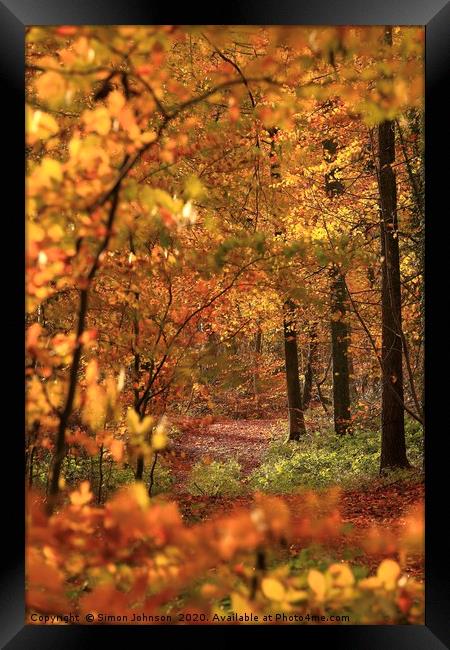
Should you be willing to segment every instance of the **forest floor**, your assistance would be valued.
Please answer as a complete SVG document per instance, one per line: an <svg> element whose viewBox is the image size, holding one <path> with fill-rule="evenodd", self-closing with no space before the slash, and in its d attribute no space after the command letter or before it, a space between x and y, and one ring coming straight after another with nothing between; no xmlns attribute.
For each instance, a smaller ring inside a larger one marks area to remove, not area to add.
<svg viewBox="0 0 450 650"><path fill-rule="evenodd" d="M223 421L200 425L195 420L181 424L182 435L175 436L171 446L170 464L175 480L171 497L177 501L184 517L189 521L194 522L224 515L237 507L248 506L252 500L251 494L237 497L191 496L186 489L186 481L192 465L201 460L206 463L216 460L236 459L241 464L243 477L248 476L252 470L261 463L264 453L284 420L275 419L269 420L243 420ZM370 488L363 486L359 489L344 489L340 495L339 510L343 523L351 526L351 537L344 535L327 544L326 552L337 558L344 558L350 544L355 555L348 560L354 564L365 564L372 572L384 556L378 553L362 552L358 547L358 540L367 539L372 527L382 527L388 537L399 536L406 524L405 517L412 506L424 500L424 483L399 482L387 485L376 483ZM407 557L405 571L419 580L423 580L423 554ZM281 495L295 513L299 495ZM300 551L293 546L290 553Z"/></svg>

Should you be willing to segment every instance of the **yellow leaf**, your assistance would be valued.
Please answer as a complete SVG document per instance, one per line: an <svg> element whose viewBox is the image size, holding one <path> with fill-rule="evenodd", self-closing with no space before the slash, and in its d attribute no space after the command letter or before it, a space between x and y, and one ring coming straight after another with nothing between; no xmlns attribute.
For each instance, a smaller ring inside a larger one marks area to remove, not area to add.
<svg viewBox="0 0 450 650"><path fill-rule="evenodd" d="M140 422L139 416L133 408L129 408L127 414L127 423L130 433L137 433L137 430L139 426Z"/></svg>
<svg viewBox="0 0 450 650"><path fill-rule="evenodd" d="M146 434L152 428L154 420L151 416L147 416L141 421L137 412L133 408L129 408L127 415L127 422L130 433L141 434Z"/></svg>
<svg viewBox="0 0 450 650"><path fill-rule="evenodd" d="M397 580L400 574L401 570L399 564L393 560L385 559L381 563L377 571L377 575L378 579L382 582L386 589L391 590L395 588Z"/></svg>
<svg viewBox="0 0 450 650"><path fill-rule="evenodd" d="M321 572L314 569L311 569L308 574L308 583L310 587L317 597L319 599L323 599L326 589L326 581L325 577Z"/></svg>
<svg viewBox="0 0 450 650"><path fill-rule="evenodd" d="M249 605L248 601L244 598L237 592L233 592L231 595L231 607L233 612L238 615L242 615L249 612Z"/></svg>
<svg viewBox="0 0 450 650"><path fill-rule="evenodd" d="M146 416L140 423L138 427L137 433L140 433L145 434L149 432L152 427L154 422L154 418L150 416Z"/></svg>
<svg viewBox="0 0 450 650"><path fill-rule="evenodd" d="M355 580L352 572L350 568L347 564L340 564L336 563L331 565L328 569L329 574L332 576L334 584L340 587L344 587L353 585Z"/></svg>
<svg viewBox="0 0 450 650"><path fill-rule="evenodd" d="M60 241L64 234L64 232L61 226L57 224L53 224L48 230L47 233L50 238L55 242Z"/></svg>
<svg viewBox="0 0 450 650"><path fill-rule="evenodd" d="M157 139L157 135L156 132L152 131L147 131L143 133L142 134L140 138L140 139L142 143L147 144L153 142Z"/></svg>
<svg viewBox="0 0 450 650"><path fill-rule="evenodd" d="M308 599L308 592L304 590L298 590L290 588L286 592L284 600L290 603L302 601Z"/></svg>
<svg viewBox="0 0 450 650"><path fill-rule="evenodd" d="M50 115L40 110L35 111L28 107L27 106L26 115L27 141L32 144L39 140L45 140L58 133L59 127L55 119Z"/></svg>
<svg viewBox="0 0 450 650"><path fill-rule="evenodd" d="M150 501L146 487L143 482L136 482L130 487L128 492L130 496L142 509L146 509L149 505Z"/></svg>
<svg viewBox="0 0 450 650"><path fill-rule="evenodd" d="M29 242L40 242L44 240L45 236L45 232L43 228L38 225L34 223L30 223L27 229L28 236Z"/></svg>
<svg viewBox="0 0 450 650"><path fill-rule="evenodd" d="M273 578L264 578L261 584L261 588L264 595L267 599L280 602L284 600L286 591L285 588L281 582Z"/></svg>
<svg viewBox="0 0 450 650"><path fill-rule="evenodd" d="M80 485L78 491L75 491L70 494L70 502L74 505L82 506L90 502L93 497L93 493L90 490L90 486L89 481L83 481Z"/></svg>
<svg viewBox="0 0 450 650"><path fill-rule="evenodd" d="M113 457L116 462L121 462L123 457L124 449L124 445L123 441L113 439L110 445L110 451Z"/></svg>
<svg viewBox="0 0 450 650"><path fill-rule="evenodd" d="M358 581L358 587L362 588L363 589L374 589L378 588L382 586L382 582L381 581L378 577L374 576Z"/></svg>
<svg viewBox="0 0 450 650"><path fill-rule="evenodd" d="M86 368L86 382L89 384L95 383L97 381L98 375L98 363L96 359L92 359L88 364Z"/></svg>
<svg viewBox="0 0 450 650"><path fill-rule="evenodd" d="M121 92L117 90L113 90L115 91L110 92L107 99L108 108L111 115L117 118L122 108L123 108L126 102L125 98Z"/></svg>
<svg viewBox="0 0 450 650"><path fill-rule="evenodd" d="M88 110L83 112L82 118L86 126L86 131L89 132L93 131L98 133L100 135L107 135L111 128L111 119L108 110L104 107L100 107L92 111Z"/></svg>
<svg viewBox="0 0 450 650"><path fill-rule="evenodd" d="M49 186L49 181L54 180L58 182L62 181L62 170L61 163L54 159L46 157L42 160L39 171L42 183Z"/></svg>
<svg viewBox="0 0 450 650"><path fill-rule="evenodd" d="M167 445L168 439L167 434L163 431L155 431L155 432L152 438L152 445L153 449L157 450L161 450L165 448Z"/></svg>
<svg viewBox="0 0 450 650"><path fill-rule="evenodd" d="M35 85L38 95L49 103L57 102L63 99L66 91L66 82L62 76L56 72L51 71L43 73L36 81Z"/></svg>

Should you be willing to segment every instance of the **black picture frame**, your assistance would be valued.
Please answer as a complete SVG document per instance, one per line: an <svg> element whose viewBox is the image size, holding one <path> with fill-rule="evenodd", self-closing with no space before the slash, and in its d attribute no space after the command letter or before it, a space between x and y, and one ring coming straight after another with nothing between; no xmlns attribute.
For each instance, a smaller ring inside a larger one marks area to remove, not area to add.
<svg viewBox="0 0 450 650"><path fill-rule="evenodd" d="M24 355L22 333L24 270L23 184L24 104L24 35L26 26L41 24L286 24L319 25L360 24L424 25L426 29L426 379L426 616L424 626L301 626L277 627L277 640L289 630L301 644L318 641L348 650L405 649L439 650L449 646L448 545L445 529L448 460L441 446L449 428L444 419L439 423L439 414L445 415L447 382L440 378L439 370L445 370L445 320L443 310L448 289L448 279L443 283L448 255L444 230L448 209L448 161L448 105L444 100L450 56L450 5L444 0L334 0L316 0L302 4L293 0L230 2L223 6L201 7L188 3L174 14L163 4L146 6L137 0L114 2L110 0L74 0L70 3L54 0L0 0L0 77L4 90L0 103L6 114L2 128L13 138L2 159L7 162L7 183L2 192L12 199L7 222L7 236L2 237L3 245L14 254L3 279L10 294L4 300L7 343L3 345L13 356L4 368L10 392L4 393L18 398L18 404L13 406L9 399L3 409L4 417L10 420L3 430L4 465L11 464L6 490L2 492L1 511L4 573L0 588L0 642L8 649L90 648L105 640L107 633L117 643L153 641L156 631L172 642L181 627L129 626L46 626L24 625L24 494L22 464L24 404L21 361ZM239 635L252 634L252 642L265 639L268 628L264 626L239 626ZM227 642L235 626L224 626L215 635ZM182 640L190 640L195 626L187 626ZM208 626L208 635L219 626ZM440 161L439 152L444 152L444 164Z"/></svg>

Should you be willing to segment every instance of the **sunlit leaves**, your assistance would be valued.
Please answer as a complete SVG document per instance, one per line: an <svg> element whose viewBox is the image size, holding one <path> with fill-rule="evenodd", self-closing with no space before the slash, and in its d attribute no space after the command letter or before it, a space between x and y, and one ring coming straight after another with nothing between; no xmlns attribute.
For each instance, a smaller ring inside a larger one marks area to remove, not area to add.
<svg viewBox="0 0 450 650"><path fill-rule="evenodd" d="M51 106L59 106L64 102L67 90L67 83L62 74L52 71L48 71L40 75L35 82L35 87L37 92L41 99L42 99Z"/></svg>
<svg viewBox="0 0 450 650"><path fill-rule="evenodd" d="M107 109L103 107L100 107L92 111L85 111L82 116L82 118L86 126L86 132L90 132L92 131L104 136L109 133L111 126L111 120L110 115Z"/></svg>
<svg viewBox="0 0 450 650"><path fill-rule="evenodd" d="M383 560L375 576L359 579L347 564L332 564L322 572L315 569L292 572L288 564L264 571L260 580L254 581L255 573L252 566L255 548L261 552L270 539L272 544L282 535L288 534L288 519L281 516L278 500L260 501L261 516L258 520L242 510L195 526L185 525L174 503L151 502L144 484L139 482L120 491L100 509L92 506L93 493L88 482L82 482L78 489L69 493L69 504L48 520L37 503L32 503L27 552L28 610L53 614L70 609L68 600L63 596L63 577L91 586L89 590L73 590L70 606L80 607L81 611L125 616L137 599L147 614L156 614L183 592L185 601L208 614L222 616L225 623L237 622L227 614L238 616L251 613L262 621L264 615L295 614L305 617L319 611L326 615L340 611L352 611L351 623L367 623L419 622L423 613L423 586L400 574L398 564L392 560ZM210 567L215 567L214 580L203 585L200 590L195 585ZM221 598L230 595L230 609L224 609ZM267 524L263 530L260 524L262 518ZM251 584L257 585L251 596Z"/></svg>
<svg viewBox="0 0 450 650"><path fill-rule="evenodd" d="M32 145L33 144L40 140L46 140L56 135L59 131L59 125L55 118L51 115L40 110L34 110L27 106L26 113L26 130L27 142Z"/></svg>
<svg viewBox="0 0 450 650"><path fill-rule="evenodd" d="M377 573L377 577L386 589L390 590L395 588L396 582L400 575L400 567L397 562L387 559L382 562L378 568Z"/></svg>
<svg viewBox="0 0 450 650"><path fill-rule="evenodd" d="M262 592L269 600L276 601L283 601L285 597L285 589L282 583L277 580L273 578L264 578L261 583L261 588Z"/></svg>
<svg viewBox="0 0 450 650"><path fill-rule="evenodd" d="M51 158L45 157L38 166L35 167L29 177L27 187L28 195L32 197L37 195L45 189L52 189L63 180L62 164L58 160Z"/></svg>
<svg viewBox="0 0 450 650"><path fill-rule="evenodd" d="M83 481L80 485L78 490L71 493L70 496L70 502L75 506L84 506L92 500L93 496L92 492L90 490L90 486L88 481Z"/></svg>
<svg viewBox="0 0 450 650"><path fill-rule="evenodd" d="M382 45L383 28L333 27L186 27L133 25L34 27L27 34L27 275L29 334L27 345L27 411L36 450L54 453L59 416L66 402L70 365L76 349L82 354L74 407L64 437L70 456L126 465L132 477L138 458L144 458L145 470L169 445L169 425L160 418L167 406L181 412L189 402L197 409L212 409L222 398L227 410L254 401L252 388L262 388L263 405L285 403L279 336L284 299L296 300L300 350L308 350L307 320L318 319L320 346L328 340L330 319L339 323L343 314L329 307L329 264L343 268L377 342L376 297L380 282L376 154L368 127L401 115L413 172L419 175L420 165L405 108L421 107L423 30L395 28L392 48ZM349 565L338 563L293 576L285 566L282 571L254 572L254 550L291 534L289 518L282 506L260 502L252 511L194 528L184 527L176 506L149 507L148 486L141 483L107 501L104 509L92 506L94 488L82 483L76 490L66 474L68 509L56 514L46 530L42 517L32 530L39 550L43 535L51 553L41 555L44 566L58 567L62 574L44 570L32 590L31 606L40 611L58 611L57 596L63 596L61 577L83 579L92 591L79 602L82 611L119 611L140 604L147 611L160 607L148 599L147 588L159 597L167 587L175 595L219 565L210 599L230 596L234 611L305 611L309 607L346 606L355 596L368 610L375 594L398 616L409 617L418 598L408 583L400 585L399 567L390 559L381 564L376 575L360 582ZM356 382L367 373L367 384L377 377L358 327L351 336ZM412 226L411 191L401 162L398 167L401 232L417 234ZM322 522L302 520L295 528L297 535L331 537L339 526L336 512ZM270 131L277 127L277 156L282 178L271 178ZM89 293L84 332L76 339L80 289ZM345 191L339 197L325 192L324 175L332 172ZM222 469L206 454L198 476L217 477ZM336 158L323 161L323 138L338 136ZM418 257L412 254L401 259L405 278L414 267ZM119 186L116 215L110 225L111 189ZM406 526L411 540L420 545L420 531L414 521ZM212 43L237 64L248 81L218 55ZM264 339L264 351L254 353L252 342L257 331ZM96 276L86 280L103 241ZM330 396L331 372L322 389ZM240 480L231 475L233 489L240 489ZM215 494L216 483L200 483ZM230 568L239 554L240 571ZM247 355L233 354L244 343ZM361 414L369 410L361 394ZM372 536L371 544L381 546L380 537ZM417 319L416 304L407 313Z"/></svg>
<svg viewBox="0 0 450 650"><path fill-rule="evenodd" d="M206 191L201 181L197 176L192 175L187 177L184 183L184 195L187 200L194 200L200 199L204 197Z"/></svg>
<svg viewBox="0 0 450 650"><path fill-rule="evenodd" d="M326 578L321 572L314 569L311 569L308 574L308 584L314 593L318 600L323 600L324 598L327 587Z"/></svg>
<svg viewBox="0 0 450 650"><path fill-rule="evenodd" d="M139 416L133 408L129 408L127 414L127 420L128 426L130 433L135 434L140 434L145 435L150 431L153 426L154 420L151 416L146 416L141 420Z"/></svg>

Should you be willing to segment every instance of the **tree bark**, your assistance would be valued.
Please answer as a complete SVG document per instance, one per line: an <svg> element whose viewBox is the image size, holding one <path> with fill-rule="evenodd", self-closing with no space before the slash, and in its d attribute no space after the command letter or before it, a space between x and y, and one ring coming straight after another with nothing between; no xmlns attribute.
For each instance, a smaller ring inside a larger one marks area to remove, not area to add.
<svg viewBox="0 0 450 650"><path fill-rule="evenodd" d="M381 353L382 371L382 383L381 448L380 469L409 467L409 463L406 454L403 401L404 401L402 356L402 341L401 330L402 324L400 266L397 213L397 190L395 174L392 166L395 161L395 122L386 120L378 126L379 164L379 185L381 218L380 223L382 270L382 349ZM392 29L387 27L385 35L386 42L392 45Z"/></svg>
<svg viewBox="0 0 450 650"><path fill-rule="evenodd" d="M303 408L305 411L308 407L312 396L312 392L314 369L314 365L318 348L317 337L317 323L312 323L309 329L309 335L310 339L309 346L308 355L305 372L305 379L303 393Z"/></svg>
<svg viewBox="0 0 450 650"><path fill-rule="evenodd" d="M289 440L299 440L302 435L306 434L306 429L303 409L299 375L297 340L294 306L292 301L286 301L285 305L284 324L284 342L288 404L289 424Z"/></svg>
<svg viewBox="0 0 450 650"><path fill-rule="evenodd" d="M61 470L66 451L66 431L73 408L83 345L82 340L82 334L84 333L87 315L90 284L93 280L99 267L99 261L102 254L108 247L118 204L121 179L110 193L111 200L106 227L106 233L97 251L89 272L86 277L87 286L80 291L80 300L78 312L78 320L76 334L76 345L73 353L69 376L69 384L64 407L59 416L59 421L55 445L55 453L49 479L49 490L46 511L50 516L53 512L58 498ZM127 154L121 169L123 169L129 159Z"/></svg>
<svg viewBox="0 0 450 650"><path fill-rule="evenodd" d="M403 401L404 401L402 356L402 342L401 329L402 325L400 267L397 215L397 192L395 174L391 165L395 162L395 138L394 121L386 120L379 125L378 132L380 170L379 175L381 219L380 224L382 267L382 350L381 354L382 368L382 410L381 421L382 429L380 471L387 468L408 467L409 463L406 454Z"/></svg>
<svg viewBox="0 0 450 650"><path fill-rule="evenodd" d="M102 501L103 479L103 464L104 448L103 444L102 444L99 451L99 478L97 498L97 503L100 505Z"/></svg>
<svg viewBox="0 0 450 650"><path fill-rule="evenodd" d="M288 408L289 434L289 440L297 440L306 433L299 373L297 337L295 319L295 306L292 300L286 300L284 304L284 316L283 321L285 361ZM268 130L270 137L270 169L271 179L273 183L281 179L280 162L280 147L275 143L278 129L274 127ZM277 229L274 236L282 236L286 239L286 232L282 225L277 223ZM276 212L276 201L274 193L272 199L274 212Z"/></svg>
<svg viewBox="0 0 450 650"><path fill-rule="evenodd" d="M349 379L348 350L348 326L345 320L345 300L346 292L344 279L338 268L333 268L331 273L332 277L331 288L331 306L332 312L331 327L332 349L333 379L333 395L334 427L336 435L344 435L351 432L350 392Z"/></svg>
<svg viewBox="0 0 450 650"><path fill-rule="evenodd" d="M255 403L256 410L258 417L262 414L260 412L259 389L258 381L260 356L262 349L262 332L259 327L255 335L254 343L255 349L255 359L253 375L253 387Z"/></svg>
<svg viewBox="0 0 450 650"><path fill-rule="evenodd" d="M154 483L154 474L158 458L158 451L155 451L154 457L149 476L149 479L148 494L150 498L152 495L152 491Z"/></svg>
<svg viewBox="0 0 450 650"><path fill-rule="evenodd" d="M350 384L348 356L349 334L349 326L345 318L346 310L345 306L346 298L345 277L337 266L333 265L331 269L331 330L333 373L333 402L334 424L335 433L340 436L351 433ZM335 176L339 169L336 165L325 174L325 189L328 196L332 198L343 193L345 185ZM337 152L337 142L333 137L323 141L324 155L325 160L330 163L335 160Z"/></svg>

